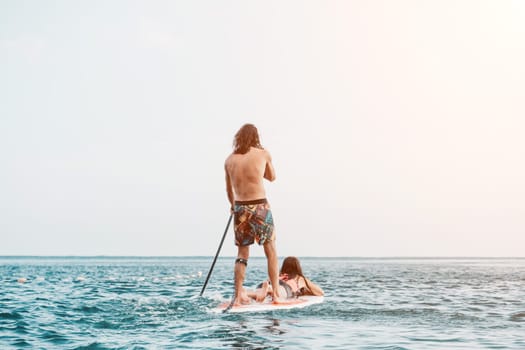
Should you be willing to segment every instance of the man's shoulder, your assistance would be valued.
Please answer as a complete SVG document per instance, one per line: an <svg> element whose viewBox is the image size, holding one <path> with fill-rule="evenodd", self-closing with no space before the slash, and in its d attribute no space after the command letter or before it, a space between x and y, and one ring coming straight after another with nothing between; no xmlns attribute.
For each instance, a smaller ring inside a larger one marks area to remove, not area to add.
<svg viewBox="0 0 525 350"><path fill-rule="evenodd" d="M234 153L231 153L225 160L225 166L232 162L234 157Z"/></svg>
<svg viewBox="0 0 525 350"><path fill-rule="evenodd" d="M270 153L267 149L263 148L258 148L252 147L252 151L254 151L259 154L262 155L266 156L270 156Z"/></svg>
<svg viewBox="0 0 525 350"><path fill-rule="evenodd" d="M271 156L269 151L266 149L261 149L262 154L265 159L267 160L271 160Z"/></svg>
<svg viewBox="0 0 525 350"><path fill-rule="evenodd" d="M227 157L225 161L225 165L232 164L240 161L240 159L247 155L245 154L240 154L232 152L228 157Z"/></svg>

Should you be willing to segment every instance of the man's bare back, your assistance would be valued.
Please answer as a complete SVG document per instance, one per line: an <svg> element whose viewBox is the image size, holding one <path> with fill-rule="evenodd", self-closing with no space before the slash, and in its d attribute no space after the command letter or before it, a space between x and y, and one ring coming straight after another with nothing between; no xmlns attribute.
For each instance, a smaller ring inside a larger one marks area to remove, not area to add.
<svg viewBox="0 0 525 350"><path fill-rule="evenodd" d="M235 200L240 201L244 201L265 198L265 191L263 183L263 178L271 181L275 181L275 172L271 161L271 157L269 152L263 149L252 147L246 154L239 154L233 153L226 159L225 164L227 191L229 200L232 205Z"/></svg>

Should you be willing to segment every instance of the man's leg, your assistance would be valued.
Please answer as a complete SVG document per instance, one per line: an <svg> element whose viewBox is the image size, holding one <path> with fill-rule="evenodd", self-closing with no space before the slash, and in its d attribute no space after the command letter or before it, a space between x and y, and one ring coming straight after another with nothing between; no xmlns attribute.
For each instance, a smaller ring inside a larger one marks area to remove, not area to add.
<svg viewBox="0 0 525 350"><path fill-rule="evenodd" d="M276 288L275 286L279 286L278 277L278 259L277 255L274 240L268 241L264 244L264 248L265 254L267 258L267 265L269 278L272 286L272 298L274 302L278 302L281 297L278 287Z"/></svg>
<svg viewBox="0 0 525 350"><path fill-rule="evenodd" d="M235 294L234 305L245 304L250 302L249 298L244 291L243 284L245 276L245 272L247 265L247 261L249 257L249 246L238 246L238 250L237 259L235 263L234 272Z"/></svg>

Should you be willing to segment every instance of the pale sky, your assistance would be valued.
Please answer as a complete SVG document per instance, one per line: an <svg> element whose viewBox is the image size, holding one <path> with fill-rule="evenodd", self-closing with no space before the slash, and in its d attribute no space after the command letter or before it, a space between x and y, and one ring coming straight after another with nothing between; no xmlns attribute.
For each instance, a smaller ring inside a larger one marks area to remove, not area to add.
<svg viewBox="0 0 525 350"><path fill-rule="evenodd" d="M237 129L248 121L258 126L263 144L272 155L278 180L265 186L274 213L279 256L524 256L525 235L525 1L482 0L288 1L0 1L0 255L214 255L229 216L223 167ZM221 255L236 255L231 227ZM251 247L252 256L263 256L262 247Z"/></svg>

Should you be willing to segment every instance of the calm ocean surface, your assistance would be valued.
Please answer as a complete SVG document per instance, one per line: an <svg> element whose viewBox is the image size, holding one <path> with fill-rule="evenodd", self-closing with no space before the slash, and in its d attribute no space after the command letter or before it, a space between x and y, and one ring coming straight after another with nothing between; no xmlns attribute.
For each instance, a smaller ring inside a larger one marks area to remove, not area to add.
<svg viewBox="0 0 525 350"><path fill-rule="evenodd" d="M203 297L198 297L213 257L176 257L172 258L106 257L73 258L25 257L0 257L0 349L216 349L233 348L256 349L525 349L525 259L363 259L341 258L302 258L303 272L325 289L325 303L301 309L247 314L214 314L209 311L220 302L230 298L233 290L233 258L219 258ZM252 287L267 276L265 258L250 258L245 286ZM24 284L17 281L22 278L28 279Z"/></svg>

